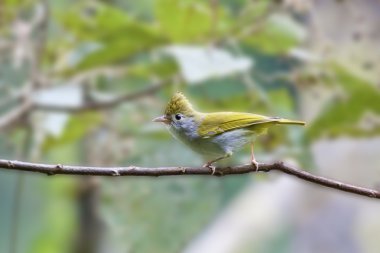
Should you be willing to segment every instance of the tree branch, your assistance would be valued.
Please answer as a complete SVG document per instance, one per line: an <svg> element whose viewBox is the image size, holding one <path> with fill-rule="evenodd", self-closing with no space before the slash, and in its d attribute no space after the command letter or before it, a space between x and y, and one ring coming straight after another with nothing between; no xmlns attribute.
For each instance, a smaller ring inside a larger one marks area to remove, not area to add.
<svg viewBox="0 0 380 253"><path fill-rule="evenodd" d="M125 167L99 167L77 166L70 166L58 164L56 165L31 163L19 161L15 161L0 159L0 168L12 170L35 172L43 173L49 175L65 174L66 175L84 175L107 176L161 176L184 175L212 175L212 171L203 167L163 167L151 168L131 166ZM292 167L281 162L270 164L259 164L259 168L257 169L252 165L244 165L229 167L217 168L216 171L215 176L221 176L237 174L244 174L259 171L265 172L276 171L280 171L286 174L294 176L306 181L319 185L367 197L380 199L380 192L375 190L357 186L345 183L319 176L314 175L308 172Z"/></svg>
<svg viewBox="0 0 380 253"><path fill-rule="evenodd" d="M151 95L160 90L161 88L170 83L167 79L166 81L161 81L154 84L142 90L132 93L125 94L111 100L103 101L95 101L86 103L80 106L76 107L61 105L35 105L36 110L37 109L51 111L58 111L74 113L92 110L107 109L115 107L124 102L131 101L138 99L145 96Z"/></svg>
<svg viewBox="0 0 380 253"><path fill-rule="evenodd" d="M8 128L16 122L21 119L32 110L37 109L51 111L60 111L65 112L74 113L92 110L109 109L117 106L124 102L132 101L140 98L146 96L153 94L157 92L166 85L171 83L167 80L161 81L135 93L130 93L122 95L114 99L106 101L97 101L85 104L81 106L77 107L66 106L56 105L42 105L34 104L30 98L25 99L25 101L2 116L0 114L0 130ZM23 91L21 97L26 97Z"/></svg>
<svg viewBox="0 0 380 253"><path fill-rule="evenodd" d="M32 108L32 103L29 99L25 101L20 105L16 107L4 115L0 117L0 130L4 129L11 126L16 122L24 117Z"/></svg>

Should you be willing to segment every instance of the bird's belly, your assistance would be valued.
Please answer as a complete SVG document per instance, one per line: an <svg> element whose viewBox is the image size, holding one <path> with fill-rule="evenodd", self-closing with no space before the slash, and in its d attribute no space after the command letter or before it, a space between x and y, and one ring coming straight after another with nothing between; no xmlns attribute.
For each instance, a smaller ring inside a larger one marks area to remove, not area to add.
<svg viewBox="0 0 380 253"><path fill-rule="evenodd" d="M233 130L214 136L207 138L203 138L198 136L191 138L189 136L182 132L175 131L174 129L170 129L170 131L176 138L180 140L194 151L206 157L219 157L232 152L241 148L248 143L253 142L256 136L253 131L246 129L239 129Z"/></svg>
<svg viewBox="0 0 380 253"><path fill-rule="evenodd" d="M252 131L245 129L235 129L237 130L232 130L218 135L214 137L213 136L212 142L223 148L226 154L228 152L233 152L241 148L247 144L253 142L256 136L253 131Z"/></svg>
<svg viewBox="0 0 380 253"><path fill-rule="evenodd" d="M190 142L189 145L194 151L204 156L211 157L217 156L216 157L224 155L226 153L222 146L207 139L203 139L199 138L200 139L195 139Z"/></svg>

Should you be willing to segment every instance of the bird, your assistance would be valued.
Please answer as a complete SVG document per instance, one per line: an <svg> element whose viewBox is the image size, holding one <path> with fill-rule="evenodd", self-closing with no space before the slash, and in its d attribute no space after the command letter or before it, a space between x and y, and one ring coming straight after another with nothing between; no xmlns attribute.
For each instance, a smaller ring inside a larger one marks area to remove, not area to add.
<svg viewBox="0 0 380 253"><path fill-rule="evenodd" d="M293 120L277 117L270 117L257 114L242 112L214 112L210 113L200 112L194 109L192 105L182 92L176 92L171 98L166 107L163 115L153 119L153 122L157 122L164 123L172 135L196 152L206 158L207 162L202 166L211 169L213 175L217 169L212 165L216 162L229 157L236 151L249 144L251 145L251 163L258 171L258 163L255 158L254 153L254 142L257 136L267 133L268 128L279 124L290 125L305 125L305 121Z"/></svg>

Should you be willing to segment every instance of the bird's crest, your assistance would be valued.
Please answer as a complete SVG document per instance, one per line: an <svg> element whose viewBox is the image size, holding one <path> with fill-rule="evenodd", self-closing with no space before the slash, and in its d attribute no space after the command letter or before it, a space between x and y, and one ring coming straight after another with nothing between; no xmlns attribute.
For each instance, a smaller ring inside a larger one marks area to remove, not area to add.
<svg viewBox="0 0 380 253"><path fill-rule="evenodd" d="M194 111L193 107L192 106L185 96L180 92L176 92L178 93L175 93L169 102L165 110L165 114L168 115L176 114L177 113L181 113L185 115L189 116L193 115Z"/></svg>

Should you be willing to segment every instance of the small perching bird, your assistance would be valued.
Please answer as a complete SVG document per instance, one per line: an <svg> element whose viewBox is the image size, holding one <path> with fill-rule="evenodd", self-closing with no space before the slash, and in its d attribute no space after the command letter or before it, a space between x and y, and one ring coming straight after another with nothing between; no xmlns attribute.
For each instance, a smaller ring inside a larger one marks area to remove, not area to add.
<svg viewBox="0 0 380 253"><path fill-rule="evenodd" d="M276 117L269 117L255 114L239 112L226 112L204 113L194 110L191 104L182 93L178 92L171 98L166 108L164 115L156 118L152 121L165 123L174 137L180 140L196 152L204 156L209 161L203 166L210 168L215 174L215 167L212 166L213 163L231 156L235 150L237 150L247 144L251 144L251 161L258 169L258 164L254 157L253 148L253 142L257 136L266 133L267 128L279 124L305 125L305 122L285 119Z"/></svg>

